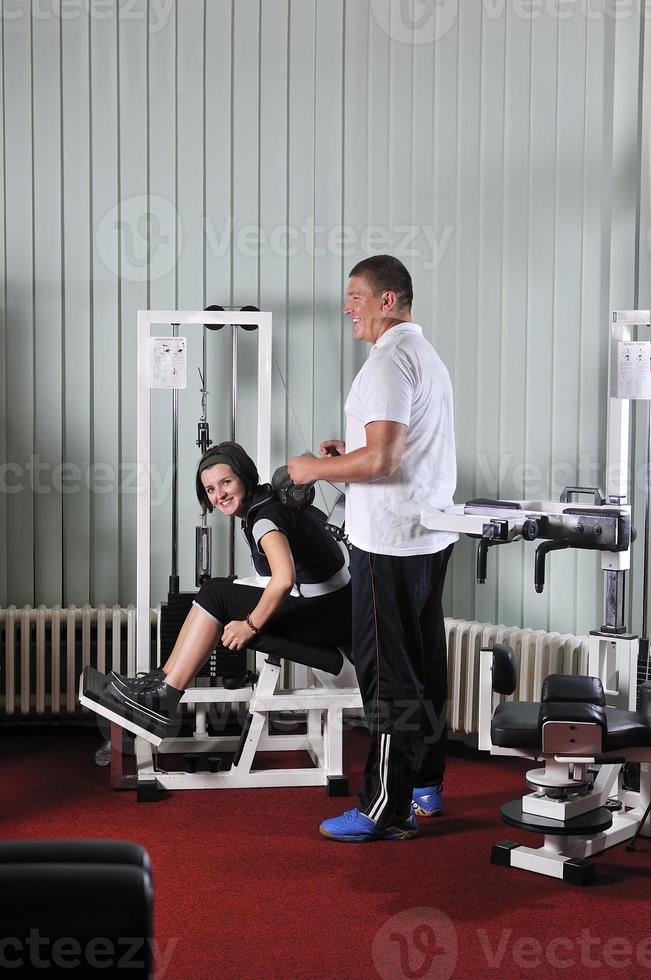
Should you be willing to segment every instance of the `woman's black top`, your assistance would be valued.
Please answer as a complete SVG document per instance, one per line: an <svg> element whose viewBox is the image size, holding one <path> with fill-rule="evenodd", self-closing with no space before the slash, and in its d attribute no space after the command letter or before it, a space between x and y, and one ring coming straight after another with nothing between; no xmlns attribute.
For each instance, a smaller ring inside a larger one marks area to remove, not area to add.
<svg viewBox="0 0 651 980"><path fill-rule="evenodd" d="M286 535L292 555L296 573L296 586L301 595L315 595L335 590L346 585L350 578L342 550L325 526L325 515L311 505L299 511L283 504L275 497L269 484L263 484L256 489L246 515L242 520L242 527L250 549L255 570L260 577L267 578L271 575L271 569L260 544L262 537L270 531L278 531ZM317 587L324 584L325 589Z"/></svg>

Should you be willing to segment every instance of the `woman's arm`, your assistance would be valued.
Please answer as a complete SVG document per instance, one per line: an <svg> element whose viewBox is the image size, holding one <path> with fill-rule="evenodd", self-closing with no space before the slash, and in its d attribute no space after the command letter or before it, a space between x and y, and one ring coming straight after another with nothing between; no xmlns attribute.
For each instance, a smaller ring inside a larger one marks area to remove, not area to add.
<svg viewBox="0 0 651 980"><path fill-rule="evenodd" d="M269 563L272 578L265 588L257 604L249 613L250 621L260 630L277 610L282 602L290 592L295 582L295 566L287 538L281 531L268 531L260 540L260 545ZM222 645L230 649L240 649L247 644L255 633L245 621L232 621L225 626L221 641Z"/></svg>

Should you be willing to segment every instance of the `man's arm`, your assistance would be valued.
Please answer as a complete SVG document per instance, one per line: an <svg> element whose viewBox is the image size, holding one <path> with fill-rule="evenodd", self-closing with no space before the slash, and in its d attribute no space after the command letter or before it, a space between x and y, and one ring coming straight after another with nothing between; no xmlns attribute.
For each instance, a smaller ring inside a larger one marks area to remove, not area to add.
<svg viewBox="0 0 651 980"><path fill-rule="evenodd" d="M383 477L391 476L397 469L400 464L405 445L408 428L405 424L389 421L378 421L369 423L365 426L366 446L343 455L318 458L307 456L292 456L288 462L289 474L294 484L298 485L321 479L344 483L366 482Z"/></svg>

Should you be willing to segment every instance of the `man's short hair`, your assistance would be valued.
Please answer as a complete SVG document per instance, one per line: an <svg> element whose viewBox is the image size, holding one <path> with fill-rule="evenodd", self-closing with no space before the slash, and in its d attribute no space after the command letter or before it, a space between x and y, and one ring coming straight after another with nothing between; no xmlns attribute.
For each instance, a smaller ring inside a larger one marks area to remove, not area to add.
<svg viewBox="0 0 651 980"><path fill-rule="evenodd" d="M396 294L399 307L411 307L413 299L413 292L411 276L406 268L399 259L390 255L375 255L363 260L356 264L349 274L349 277L358 276L364 277L368 282L374 294L377 295L385 291L392 291Z"/></svg>

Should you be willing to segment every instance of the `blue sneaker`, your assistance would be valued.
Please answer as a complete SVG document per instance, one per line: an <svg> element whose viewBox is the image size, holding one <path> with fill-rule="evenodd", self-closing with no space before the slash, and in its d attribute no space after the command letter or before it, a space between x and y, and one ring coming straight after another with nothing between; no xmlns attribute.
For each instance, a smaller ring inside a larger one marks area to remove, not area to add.
<svg viewBox="0 0 651 980"><path fill-rule="evenodd" d="M415 814L425 817L431 817L441 815L443 808L442 785L419 788L414 788L412 792L412 807Z"/></svg>
<svg viewBox="0 0 651 980"><path fill-rule="evenodd" d="M345 812L341 816L325 820L319 828L321 834L330 839L346 842L363 842L377 840L402 840L412 838L418 835L418 827L413 810L406 819L381 831L376 831L376 822L356 808Z"/></svg>

